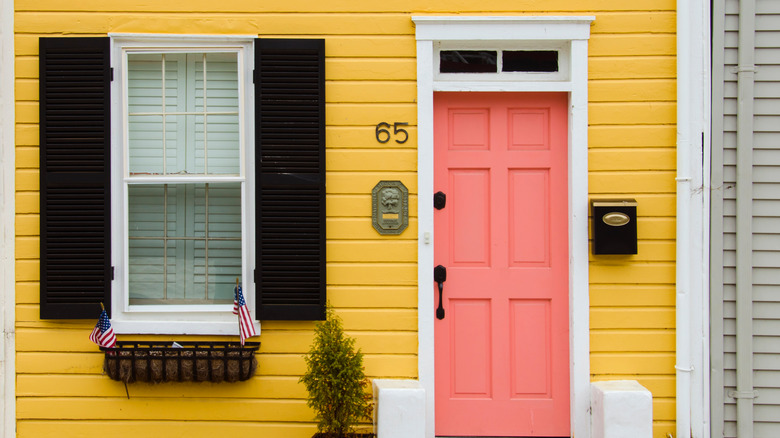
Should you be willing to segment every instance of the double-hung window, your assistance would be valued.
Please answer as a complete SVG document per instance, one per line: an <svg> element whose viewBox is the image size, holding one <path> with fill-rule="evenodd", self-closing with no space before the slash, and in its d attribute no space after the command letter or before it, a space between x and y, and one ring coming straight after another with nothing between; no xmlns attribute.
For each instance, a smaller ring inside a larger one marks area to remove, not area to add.
<svg viewBox="0 0 780 438"><path fill-rule="evenodd" d="M122 87L114 104L114 122L121 118L122 131L113 133L113 198L123 200L114 204L114 242L121 242L113 251L121 299L113 302L116 330L143 331L224 333L234 330L235 320L231 315L234 287L241 282L250 307L255 302L252 282L246 284L250 255L246 250L254 234L252 211L247 208L250 190L252 151L245 146L252 143L248 131L253 96L246 92L247 83L251 83L252 41L205 41L176 45L163 41L154 44L147 40L115 38L114 43L115 87Z"/></svg>
<svg viewBox="0 0 780 438"><path fill-rule="evenodd" d="M238 329L232 311L234 286L239 282L256 319L318 319L324 316L325 293L324 176L324 45L322 40L268 40L234 37L184 38L117 34L110 38L41 38L41 314L43 318L95 318L101 302L110 309L115 329L120 333L231 334Z"/></svg>

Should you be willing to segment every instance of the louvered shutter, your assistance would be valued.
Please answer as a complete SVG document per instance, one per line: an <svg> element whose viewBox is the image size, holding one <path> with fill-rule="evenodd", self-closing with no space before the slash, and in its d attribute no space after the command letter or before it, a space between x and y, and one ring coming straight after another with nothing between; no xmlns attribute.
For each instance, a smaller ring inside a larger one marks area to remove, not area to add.
<svg viewBox="0 0 780 438"><path fill-rule="evenodd" d="M111 282L110 249L110 107L109 83L110 79L109 38L40 38L40 52L40 228L41 241L40 318L76 319L98 317L101 301L110 312Z"/></svg>
<svg viewBox="0 0 780 438"><path fill-rule="evenodd" d="M325 318L326 291L325 238L325 108L324 85L324 40L259 39L255 44L256 130L256 165L257 263L256 274L258 318L262 320L320 320Z"/></svg>

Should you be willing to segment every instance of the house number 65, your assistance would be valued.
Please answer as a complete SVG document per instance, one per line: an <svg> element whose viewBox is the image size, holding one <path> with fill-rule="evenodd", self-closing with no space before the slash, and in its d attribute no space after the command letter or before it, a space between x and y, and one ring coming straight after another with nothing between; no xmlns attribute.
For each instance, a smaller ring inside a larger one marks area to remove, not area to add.
<svg viewBox="0 0 780 438"><path fill-rule="evenodd" d="M408 131L399 126L407 126L409 122L396 122L392 125L393 129L392 135L389 130L391 126L389 123L381 122L376 125L375 133L378 143L387 143L393 135L397 136L402 135L403 139L396 138L394 142L401 144L405 143L409 139Z"/></svg>

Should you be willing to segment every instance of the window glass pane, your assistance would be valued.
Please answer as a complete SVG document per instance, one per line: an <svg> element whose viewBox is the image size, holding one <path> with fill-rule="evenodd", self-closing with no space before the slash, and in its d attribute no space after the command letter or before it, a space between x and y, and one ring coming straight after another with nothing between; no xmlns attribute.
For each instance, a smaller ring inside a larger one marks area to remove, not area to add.
<svg viewBox="0 0 780 438"><path fill-rule="evenodd" d="M130 304L207 304L232 302L232 289L242 270L241 231L241 183L211 183L207 184L133 184L128 186L129 231L129 288Z"/></svg>
<svg viewBox="0 0 780 438"><path fill-rule="evenodd" d="M558 72L558 51L503 51L502 56L502 71L507 72Z"/></svg>
<svg viewBox="0 0 780 438"><path fill-rule="evenodd" d="M472 73L497 72L497 51L477 51L460 50L456 51L440 51L440 73Z"/></svg>
<svg viewBox="0 0 780 438"><path fill-rule="evenodd" d="M240 145L237 53L189 53L137 54L129 53L128 58L128 146L130 175L215 174L239 175L240 171Z"/></svg>

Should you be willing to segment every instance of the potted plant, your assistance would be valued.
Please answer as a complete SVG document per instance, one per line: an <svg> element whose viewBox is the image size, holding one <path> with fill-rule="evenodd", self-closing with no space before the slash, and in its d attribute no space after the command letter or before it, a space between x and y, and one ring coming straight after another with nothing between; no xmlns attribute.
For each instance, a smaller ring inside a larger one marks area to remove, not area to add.
<svg viewBox="0 0 780 438"><path fill-rule="evenodd" d="M304 383L309 395L307 405L315 410L318 431L314 438L374 437L373 433L356 433L355 428L361 420L370 420L372 412L371 395L366 392L369 382L364 373L362 351L355 349L355 339L345 335L341 319L328 307L326 320L316 324L314 341L305 359L307 370L299 381Z"/></svg>

